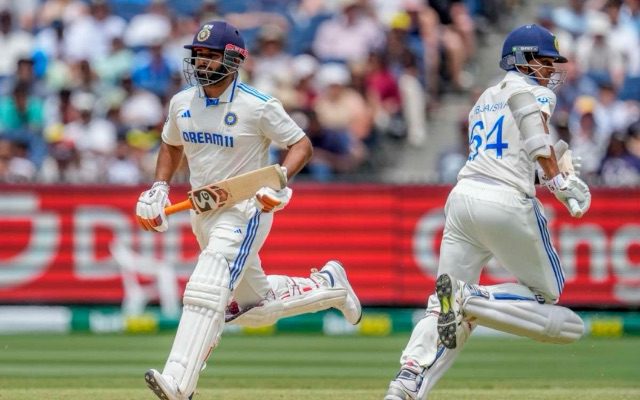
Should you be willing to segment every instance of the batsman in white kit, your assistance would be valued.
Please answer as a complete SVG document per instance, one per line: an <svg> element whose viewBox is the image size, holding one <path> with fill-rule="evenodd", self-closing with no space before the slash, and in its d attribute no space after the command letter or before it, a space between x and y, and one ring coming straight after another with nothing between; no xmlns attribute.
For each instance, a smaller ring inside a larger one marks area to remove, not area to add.
<svg viewBox="0 0 640 400"><path fill-rule="evenodd" d="M571 161L556 153L550 139L548 122L556 103L556 97L552 89L562 83L564 75L554 64L568 61L559 52L557 40L551 32L537 25L525 25L514 30L505 39L500 67L507 71L504 78L481 95L469 114L469 157L458 176L458 182L449 194L445 207L446 218L435 291L429 298L425 315L416 325L400 359L401 369L389 386L385 400L425 399L432 388L453 363L475 326L480 325L545 342L570 343L582 337L584 326L580 317L567 308L556 305L563 288L565 279L558 255L551 242L545 214L535 195L534 178L537 164L541 170L541 181L568 210L573 217L580 217L589 209L591 198L588 186L574 174ZM482 268L493 257L513 274L518 282L487 286L478 285Z"/></svg>
<svg viewBox="0 0 640 400"><path fill-rule="evenodd" d="M192 399L201 372L209 355L217 345L226 322L249 326L271 325L280 318L334 307L341 311L348 322L356 325L361 317L361 306L341 264L331 260L319 270L313 269L309 277L267 276L263 270L258 253L272 227L273 213L285 207L291 198L292 189L285 187L278 191L270 187L263 187L251 198L222 209L198 213L191 211L192 228L201 249L197 264L187 283L183 297L183 311L172 347L162 372L152 369L145 373L147 386L162 400ZM237 29L224 21L213 21L203 25L190 44L184 47L191 51L191 57L184 58L184 73L191 87L176 94L171 100L162 135L153 186L139 196L136 209L138 222L146 230L160 232L168 230L168 220L164 210L168 203L169 183L184 154L188 162L191 188L198 188L268 166L268 149L272 142L289 149L283 163L284 179L289 179L302 169L312 155L311 141L286 113L279 101L240 81L237 71L248 55L245 43Z"/></svg>

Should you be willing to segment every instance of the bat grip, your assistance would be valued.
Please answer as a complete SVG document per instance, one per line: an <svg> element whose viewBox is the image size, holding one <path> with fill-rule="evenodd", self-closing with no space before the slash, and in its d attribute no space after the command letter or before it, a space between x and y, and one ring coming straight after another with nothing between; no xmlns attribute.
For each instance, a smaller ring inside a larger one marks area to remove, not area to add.
<svg viewBox="0 0 640 400"><path fill-rule="evenodd" d="M175 213L193 208L192 204L190 199L188 199L183 201L169 206L164 209L166 215L170 215Z"/></svg>
<svg viewBox="0 0 640 400"><path fill-rule="evenodd" d="M576 199L572 198L568 199L568 205L569 205L572 216L579 218L583 215L581 211L578 203Z"/></svg>

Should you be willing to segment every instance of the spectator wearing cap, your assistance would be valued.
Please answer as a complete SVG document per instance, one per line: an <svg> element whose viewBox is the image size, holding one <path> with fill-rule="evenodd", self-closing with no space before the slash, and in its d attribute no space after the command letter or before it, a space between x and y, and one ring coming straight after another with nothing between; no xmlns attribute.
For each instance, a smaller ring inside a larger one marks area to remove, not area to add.
<svg viewBox="0 0 640 400"><path fill-rule="evenodd" d="M365 143L372 143L373 139L372 133L373 123L372 113L364 98L360 93L349 87L351 80L351 74L347 67L339 63L330 63L322 65L316 77L319 88L319 93L314 108L323 127L336 131L346 132L355 140Z"/></svg>
<svg viewBox="0 0 640 400"><path fill-rule="evenodd" d="M317 96L317 89L314 83L314 77L319 68L319 62L315 57L309 54L301 54L293 58L291 65L291 70L294 82L294 89L296 93L296 102L299 108L306 110L312 109Z"/></svg>
<svg viewBox="0 0 640 400"><path fill-rule="evenodd" d="M283 80L283 76L290 78L290 73L292 60L292 56L285 51L286 46L285 39L285 32L280 26L271 24L263 26L258 33L256 47L246 66L250 68L253 85L260 90L265 92L274 94L278 88L276 86L278 82Z"/></svg>
<svg viewBox="0 0 640 400"><path fill-rule="evenodd" d="M582 158L581 177L586 182L593 183L597 183L597 176L601 161L603 159L609 139L602 131L598 125L594 115L594 110L597 103L596 98L585 96L581 96L576 100L573 113L570 119L570 124L571 140L570 145L574 156Z"/></svg>
<svg viewBox="0 0 640 400"><path fill-rule="evenodd" d="M346 63L353 62L359 63L365 61L370 53L380 49L384 44L384 32L380 23L363 12L358 0L340 0L340 8L338 13L330 19L323 22L318 28L312 46L314 55L324 62L331 61L337 61Z"/></svg>

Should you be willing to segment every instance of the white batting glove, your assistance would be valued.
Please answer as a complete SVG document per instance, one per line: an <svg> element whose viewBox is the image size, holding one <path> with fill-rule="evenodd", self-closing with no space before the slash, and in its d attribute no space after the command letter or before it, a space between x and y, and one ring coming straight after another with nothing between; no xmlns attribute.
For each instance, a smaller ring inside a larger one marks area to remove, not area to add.
<svg viewBox="0 0 640 400"><path fill-rule="evenodd" d="M571 160L573 167L573 174L577 176L580 176L582 165L582 157L578 156L572 156Z"/></svg>
<svg viewBox="0 0 640 400"><path fill-rule="evenodd" d="M153 183L152 188L140 194L136 207L136 214L139 225L145 230L150 231L165 232L168 228L168 220L164 208L171 204L168 197L169 191L169 185L163 181Z"/></svg>
<svg viewBox="0 0 640 400"><path fill-rule="evenodd" d="M275 212L284 208L290 200L292 195L292 189L286 187L280 190L275 190L269 187L263 187L255 194L256 205L263 212Z"/></svg>
<svg viewBox="0 0 640 400"><path fill-rule="evenodd" d="M549 180L545 181L545 186L554 194L556 198L566 206L572 216L578 218L582 217L590 207L591 199L591 195L588 186L584 182L574 175L570 175L565 178L562 173Z"/></svg>

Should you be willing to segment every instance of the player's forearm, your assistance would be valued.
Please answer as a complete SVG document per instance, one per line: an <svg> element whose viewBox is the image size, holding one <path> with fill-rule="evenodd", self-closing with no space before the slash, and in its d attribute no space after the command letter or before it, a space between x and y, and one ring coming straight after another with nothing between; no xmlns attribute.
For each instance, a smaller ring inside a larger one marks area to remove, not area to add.
<svg viewBox="0 0 640 400"><path fill-rule="evenodd" d="M287 179L290 179L298 173L310 160L313 154L313 148L309 139L306 135L304 138L289 147L287 154L282 164L287 170Z"/></svg>
<svg viewBox="0 0 640 400"><path fill-rule="evenodd" d="M182 147L172 146L164 142L162 142L160 146L156 167L155 177L155 181L163 181L170 182L173 175L177 169L182 158L183 151Z"/></svg>
<svg viewBox="0 0 640 400"><path fill-rule="evenodd" d="M536 160L541 167L544 172L545 176L549 179L558 175L560 172L555 155L553 148L550 154L550 157L547 158L543 157L538 157Z"/></svg>

